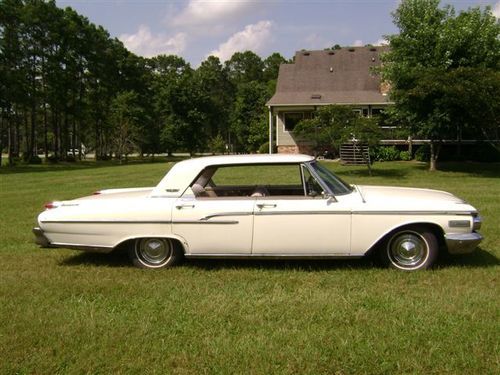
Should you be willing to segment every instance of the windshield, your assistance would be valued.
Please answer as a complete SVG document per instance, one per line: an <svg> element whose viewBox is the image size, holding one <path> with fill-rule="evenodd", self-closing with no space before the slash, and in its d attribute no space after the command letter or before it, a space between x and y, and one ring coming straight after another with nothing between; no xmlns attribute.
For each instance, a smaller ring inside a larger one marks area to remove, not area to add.
<svg viewBox="0 0 500 375"><path fill-rule="evenodd" d="M332 172L323 166L316 162L311 162L309 165L313 171L317 174L328 187L334 195L343 195L348 194L352 192L352 187L337 176Z"/></svg>

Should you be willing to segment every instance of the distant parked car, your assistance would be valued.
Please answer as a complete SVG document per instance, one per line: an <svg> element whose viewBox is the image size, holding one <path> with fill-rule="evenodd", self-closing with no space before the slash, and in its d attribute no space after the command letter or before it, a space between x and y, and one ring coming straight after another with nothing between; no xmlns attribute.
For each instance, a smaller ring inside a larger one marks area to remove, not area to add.
<svg viewBox="0 0 500 375"><path fill-rule="evenodd" d="M82 144L80 149L76 148L73 149L73 148L67 150L67 155L70 156L76 157L80 155L80 150L81 152L82 158L85 159L86 157L87 152L87 148Z"/></svg>
<svg viewBox="0 0 500 375"><path fill-rule="evenodd" d="M472 252L483 238L477 231L482 223L476 209L450 193L432 190L381 186L364 186L347 184L311 157L303 155L241 155L205 157L178 162L155 187L101 190L94 195L72 200L49 203L38 218L38 227L34 229L37 243L46 247L60 247L107 252L122 246L127 247L134 264L145 269L172 266L182 258L332 258L363 257L374 250L388 266L408 271L428 268L433 264L439 251L446 250L451 253Z"/></svg>

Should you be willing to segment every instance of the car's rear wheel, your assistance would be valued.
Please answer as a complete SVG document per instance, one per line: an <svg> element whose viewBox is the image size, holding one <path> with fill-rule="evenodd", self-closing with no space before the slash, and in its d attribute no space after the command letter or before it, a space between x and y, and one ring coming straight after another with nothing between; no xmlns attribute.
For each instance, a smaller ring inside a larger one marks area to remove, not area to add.
<svg viewBox="0 0 500 375"><path fill-rule="evenodd" d="M384 263L393 268L409 271L424 269L431 267L436 259L439 249L438 242L434 233L425 227L416 226L416 227L403 228L395 231L387 238L382 247L380 254Z"/></svg>
<svg viewBox="0 0 500 375"><path fill-rule="evenodd" d="M134 265L140 268L159 268L172 266L178 262L182 255L175 243L172 240L163 238L142 238L136 240L133 246L130 247L129 254Z"/></svg>

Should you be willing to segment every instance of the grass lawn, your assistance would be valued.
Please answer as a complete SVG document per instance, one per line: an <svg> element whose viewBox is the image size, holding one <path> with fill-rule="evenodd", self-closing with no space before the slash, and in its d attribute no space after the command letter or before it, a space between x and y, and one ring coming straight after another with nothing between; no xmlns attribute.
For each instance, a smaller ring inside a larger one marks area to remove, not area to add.
<svg viewBox="0 0 500 375"><path fill-rule="evenodd" d="M99 255L60 249L40 249L34 244L31 229L45 202L55 199L67 199L89 194L97 189L155 185L171 165L166 163L114 165L89 163L85 164L0 168L0 373L167 373L178 374L293 373L298 374L405 373L500 374L500 164L441 164L442 171L429 173L424 164L411 162L377 163L372 177L367 176L366 168L341 166L335 163L324 163L347 181L354 183L426 187L450 191L477 207L485 220L481 230L486 239L474 254L442 259L432 271L408 273L374 267L369 259L346 261L188 261L178 267L156 271L135 269L122 254Z"/></svg>

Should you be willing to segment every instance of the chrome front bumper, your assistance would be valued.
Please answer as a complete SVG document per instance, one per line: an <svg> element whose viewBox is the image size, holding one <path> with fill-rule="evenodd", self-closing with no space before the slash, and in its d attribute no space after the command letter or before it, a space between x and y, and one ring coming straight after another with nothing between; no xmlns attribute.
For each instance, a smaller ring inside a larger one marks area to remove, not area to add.
<svg viewBox="0 0 500 375"><path fill-rule="evenodd" d="M449 254L461 254L473 252L477 245L482 241L483 237L477 232L471 232L473 233L457 234L445 234L445 239Z"/></svg>
<svg viewBox="0 0 500 375"><path fill-rule="evenodd" d="M43 230L41 229L42 228L36 227L32 230L35 235L35 243L41 246L42 247L50 247L50 243L46 236L45 237Z"/></svg>

